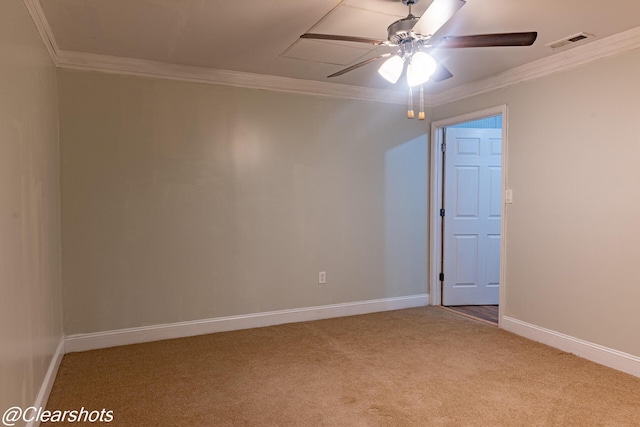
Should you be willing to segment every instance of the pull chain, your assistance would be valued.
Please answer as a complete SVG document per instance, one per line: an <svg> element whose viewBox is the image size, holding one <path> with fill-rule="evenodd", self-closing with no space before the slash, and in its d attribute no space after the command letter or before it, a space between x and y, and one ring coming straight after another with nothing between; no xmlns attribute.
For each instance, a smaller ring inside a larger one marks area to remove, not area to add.
<svg viewBox="0 0 640 427"><path fill-rule="evenodd" d="M420 88L420 95L419 114L418 116L420 121L425 119L424 104L424 100L423 85L421 85Z"/></svg>
<svg viewBox="0 0 640 427"><path fill-rule="evenodd" d="M408 119L413 119L414 117L413 102L413 98L412 89L413 88L409 87L408 107L407 115Z"/></svg>

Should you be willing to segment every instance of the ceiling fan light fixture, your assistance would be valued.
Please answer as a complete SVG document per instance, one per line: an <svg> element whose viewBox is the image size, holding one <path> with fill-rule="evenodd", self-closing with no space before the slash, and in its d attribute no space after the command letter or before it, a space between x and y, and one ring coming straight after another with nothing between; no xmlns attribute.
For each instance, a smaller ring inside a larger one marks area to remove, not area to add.
<svg viewBox="0 0 640 427"><path fill-rule="evenodd" d="M378 73L384 78L391 83L395 84L399 79L402 73L404 66L404 61L399 55L394 55L388 59L382 64L378 70Z"/></svg>
<svg viewBox="0 0 640 427"><path fill-rule="evenodd" d="M417 52L411 56L411 60L407 68L407 82L410 87L426 83L436 70L437 64L435 60L431 56L424 52Z"/></svg>

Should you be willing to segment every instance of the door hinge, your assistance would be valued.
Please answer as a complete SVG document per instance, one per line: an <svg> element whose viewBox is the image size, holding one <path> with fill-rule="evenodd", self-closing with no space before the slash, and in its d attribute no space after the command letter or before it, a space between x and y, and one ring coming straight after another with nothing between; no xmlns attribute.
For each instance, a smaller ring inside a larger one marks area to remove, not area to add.
<svg viewBox="0 0 640 427"><path fill-rule="evenodd" d="M444 273L440 273L439 276L439 281L443 282L444 280Z"/></svg>
<svg viewBox="0 0 640 427"><path fill-rule="evenodd" d="M444 152L446 151L446 142L443 141L441 144L441 151Z"/></svg>
<svg viewBox="0 0 640 427"><path fill-rule="evenodd" d="M440 213L439 213L441 217L444 217L445 215L445 209L440 209Z"/></svg>

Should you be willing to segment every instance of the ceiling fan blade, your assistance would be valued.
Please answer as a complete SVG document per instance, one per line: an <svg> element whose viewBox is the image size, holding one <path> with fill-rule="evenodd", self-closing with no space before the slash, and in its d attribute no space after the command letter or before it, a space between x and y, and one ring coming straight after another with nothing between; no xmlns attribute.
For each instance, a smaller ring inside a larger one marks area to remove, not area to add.
<svg viewBox="0 0 640 427"><path fill-rule="evenodd" d="M438 82L446 80L452 77L453 77L452 73L443 65L439 63L438 62L436 70L429 80L431 82Z"/></svg>
<svg viewBox="0 0 640 427"><path fill-rule="evenodd" d="M422 15L412 30L416 33L427 36L435 34L446 22L450 20L461 7L465 5L466 1L464 0L434 0L428 8Z"/></svg>
<svg viewBox="0 0 640 427"><path fill-rule="evenodd" d="M439 48L466 48L483 47L506 46L531 46L535 41L537 37L537 32L521 32L517 33L511 33L489 34L461 36L448 36L443 38L438 42L433 45Z"/></svg>
<svg viewBox="0 0 640 427"><path fill-rule="evenodd" d="M330 40L337 41L343 41L363 43L371 44L376 45L380 45L385 44L386 40L373 39L369 38L350 36L335 35L327 34L310 33L306 33L302 35L301 34L300 38L307 39Z"/></svg>
<svg viewBox="0 0 640 427"><path fill-rule="evenodd" d="M353 65L328 76L327 77L329 78L339 76L354 70L375 61L384 58L394 55L391 53L386 53L381 55L374 57Z"/></svg>

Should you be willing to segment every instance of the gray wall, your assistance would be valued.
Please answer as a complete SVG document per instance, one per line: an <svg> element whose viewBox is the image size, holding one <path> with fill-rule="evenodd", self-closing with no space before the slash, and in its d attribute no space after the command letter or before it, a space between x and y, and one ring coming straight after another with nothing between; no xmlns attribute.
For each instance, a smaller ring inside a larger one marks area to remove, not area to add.
<svg viewBox="0 0 640 427"><path fill-rule="evenodd" d="M427 121L407 121L405 106L353 101L154 79L59 70L61 124L63 272L65 333L72 334L338 303L427 293ZM327 285L317 285L318 271L327 271Z"/></svg>
<svg viewBox="0 0 640 427"><path fill-rule="evenodd" d="M438 120L502 104L508 104L508 187L513 189L513 204L507 207L506 315L549 329L638 356L640 351L638 304L640 293L638 270L640 263L640 178L640 137L638 132L640 81L640 49L622 55L602 60L571 70L434 108L433 119Z"/></svg>
<svg viewBox="0 0 640 427"><path fill-rule="evenodd" d="M62 314L60 274L60 229L58 131L55 69L41 40L21 0L5 0L0 2L0 291L0 407L2 411L12 406L28 407L34 403L54 352L62 336Z"/></svg>

